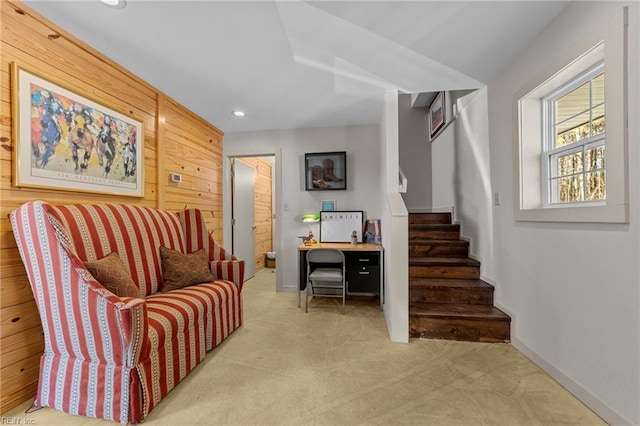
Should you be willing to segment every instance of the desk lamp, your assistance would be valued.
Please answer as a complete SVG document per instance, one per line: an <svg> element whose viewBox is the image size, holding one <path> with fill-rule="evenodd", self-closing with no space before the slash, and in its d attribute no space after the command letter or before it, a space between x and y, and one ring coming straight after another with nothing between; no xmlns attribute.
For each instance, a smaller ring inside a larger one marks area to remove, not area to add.
<svg viewBox="0 0 640 426"><path fill-rule="evenodd" d="M318 214L306 214L302 216L302 221L309 224L308 225L309 232L307 237L303 236L298 237L303 240L303 244L307 246L318 244L314 237L311 227L311 223L316 223L320 221L320 218Z"/></svg>

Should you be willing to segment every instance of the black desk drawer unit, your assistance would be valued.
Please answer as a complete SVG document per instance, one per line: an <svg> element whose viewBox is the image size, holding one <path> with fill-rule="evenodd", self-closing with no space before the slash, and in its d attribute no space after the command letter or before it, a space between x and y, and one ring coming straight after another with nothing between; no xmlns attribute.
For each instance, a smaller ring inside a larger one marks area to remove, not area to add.
<svg viewBox="0 0 640 426"><path fill-rule="evenodd" d="M349 293L367 293L376 294L380 292L380 254L376 252L358 252L350 253L345 251L347 287Z"/></svg>

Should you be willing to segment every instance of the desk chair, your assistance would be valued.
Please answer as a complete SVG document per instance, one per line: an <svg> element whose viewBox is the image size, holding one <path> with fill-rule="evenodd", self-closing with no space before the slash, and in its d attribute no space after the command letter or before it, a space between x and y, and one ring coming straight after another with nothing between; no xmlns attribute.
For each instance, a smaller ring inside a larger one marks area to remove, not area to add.
<svg viewBox="0 0 640 426"><path fill-rule="evenodd" d="M305 295L305 313L308 312L308 303L309 293L311 292L313 297L317 296L322 297L342 297L342 314L345 314L345 300L346 296L345 273L345 262L344 255L340 250L323 248L310 249L307 254L307 279ZM323 294L314 292L316 289L336 291L340 289L340 293Z"/></svg>

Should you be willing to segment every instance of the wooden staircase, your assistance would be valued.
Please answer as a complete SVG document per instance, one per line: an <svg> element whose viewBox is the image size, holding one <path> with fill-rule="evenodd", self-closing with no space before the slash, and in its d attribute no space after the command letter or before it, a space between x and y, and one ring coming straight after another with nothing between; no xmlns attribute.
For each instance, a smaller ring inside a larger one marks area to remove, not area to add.
<svg viewBox="0 0 640 426"><path fill-rule="evenodd" d="M452 223L451 213L410 213L409 218L409 329L410 337L483 342L510 342L510 317L493 305L493 286L480 279L480 262L468 257L469 243L460 239L460 225Z"/></svg>

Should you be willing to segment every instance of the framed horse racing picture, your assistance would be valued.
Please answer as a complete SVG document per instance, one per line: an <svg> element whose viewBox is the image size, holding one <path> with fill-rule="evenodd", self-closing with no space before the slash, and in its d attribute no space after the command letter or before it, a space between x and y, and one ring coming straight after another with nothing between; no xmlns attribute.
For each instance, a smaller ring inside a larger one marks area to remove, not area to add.
<svg viewBox="0 0 640 426"><path fill-rule="evenodd" d="M88 99L30 72L12 62L11 68L13 131L15 141L14 154L13 186L30 187L137 197L144 197L144 151L142 122Z"/></svg>

